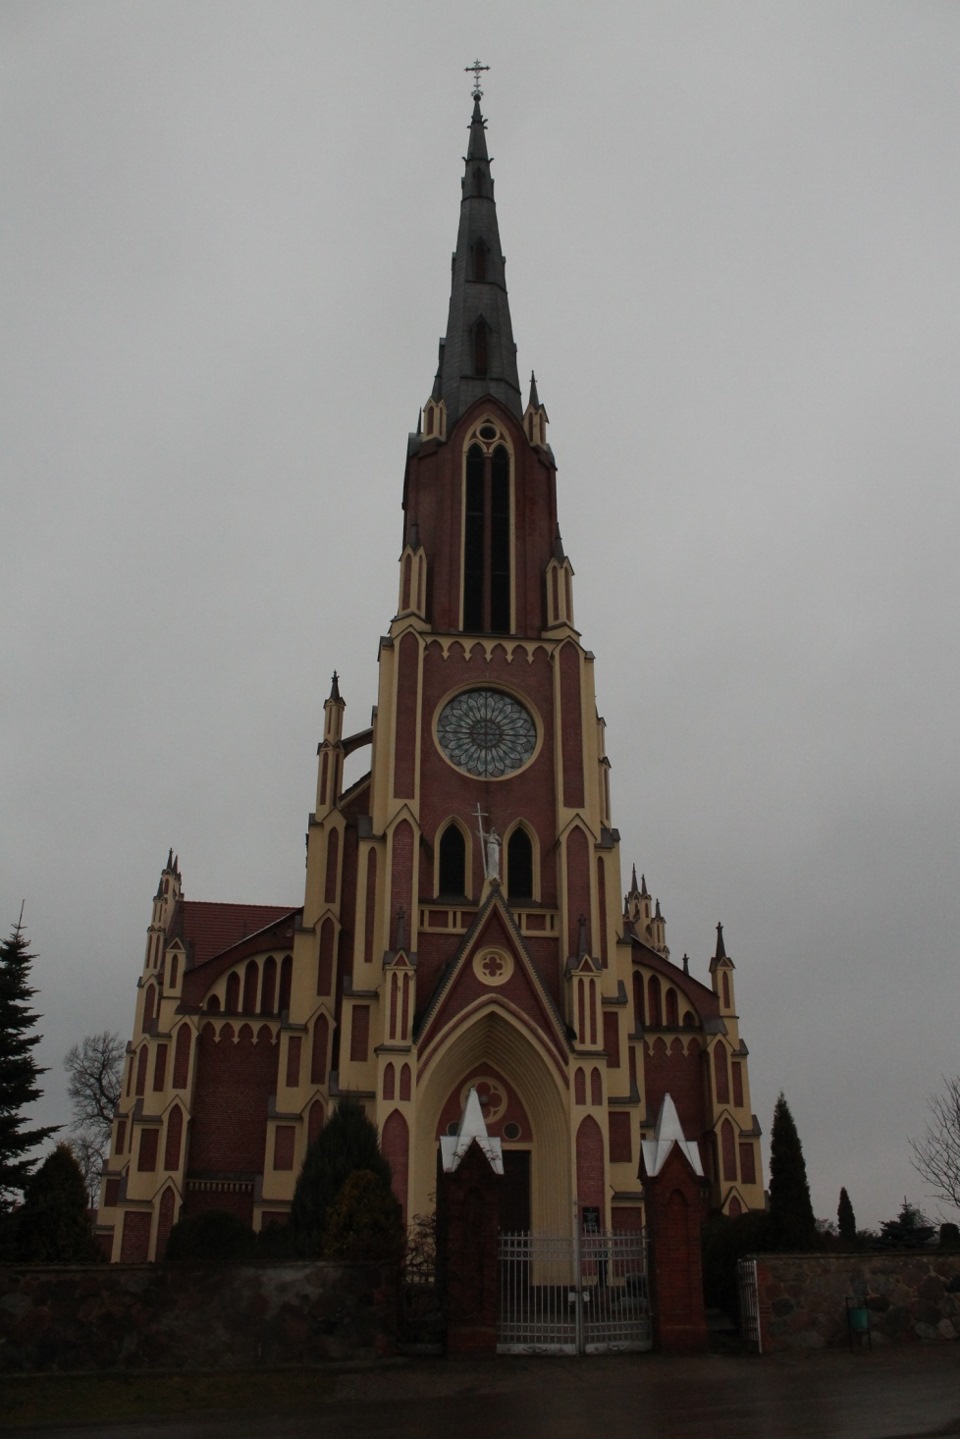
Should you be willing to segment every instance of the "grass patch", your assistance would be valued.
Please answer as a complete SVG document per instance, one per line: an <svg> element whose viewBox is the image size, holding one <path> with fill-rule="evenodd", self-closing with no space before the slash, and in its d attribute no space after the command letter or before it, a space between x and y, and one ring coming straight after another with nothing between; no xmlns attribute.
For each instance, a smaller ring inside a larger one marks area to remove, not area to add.
<svg viewBox="0 0 960 1439"><path fill-rule="evenodd" d="M317 1370L283 1370L258 1372L238 1371L163 1373L136 1371L112 1374L81 1374L3 1375L3 1401L0 1405L0 1429L33 1424L60 1424L172 1417L209 1411L297 1409L331 1397L337 1376Z"/></svg>

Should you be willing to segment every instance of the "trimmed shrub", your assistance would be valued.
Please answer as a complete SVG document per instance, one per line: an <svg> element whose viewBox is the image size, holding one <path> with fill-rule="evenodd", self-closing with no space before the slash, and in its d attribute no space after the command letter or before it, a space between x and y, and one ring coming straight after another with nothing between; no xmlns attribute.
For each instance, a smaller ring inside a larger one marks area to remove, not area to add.
<svg viewBox="0 0 960 1439"><path fill-rule="evenodd" d="M213 1209L180 1219L171 1229L164 1257L169 1261L214 1262L248 1262L256 1256L257 1248L256 1237L251 1228L230 1211Z"/></svg>

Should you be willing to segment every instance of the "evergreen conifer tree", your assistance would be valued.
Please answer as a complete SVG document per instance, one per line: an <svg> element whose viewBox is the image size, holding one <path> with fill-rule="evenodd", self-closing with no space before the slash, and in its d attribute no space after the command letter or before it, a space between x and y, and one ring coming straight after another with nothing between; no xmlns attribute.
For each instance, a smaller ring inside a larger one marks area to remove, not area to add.
<svg viewBox="0 0 960 1439"><path fill-rule="evenodd" d="M28 1263L83 1263L99 1261L102 1257L93 1232L84 1177L77 1161L67 1143L59 1143L27 1182L24 1202L17 1215L17 1248L19 1260Z"/></svg>
<svg viewBox="0 0 960 1439"><path fill-rule="evenodd" d="M392 1181L389 1164L380 1152L376 1128L357 1101L344 1097L308 1150L297 1182L291 1207L290 1222L298 1252L307 1257L317 1257L321 1254L329 1209L350 1174L358 1170L369 1170L388 1187Z"/></svg>
<svg viewBox="0 0 960 1439"><path fill-rule="evenodd" d="M39 1016L30 1009L30 1001L36 992L29 984L30 965L34 956L30 954L21 921L17 922L9 938L0 943L0 1217L12 1208L15 1194L23 1190L36 1163L29 1152L55 1132L57 1126L27 1128L24 1110L42 1095L37 1080L44 1070L37 1065L34 1050L41 1037L34 1029Z"/></svg>
<svg viewBox="0 0 960 1439"><path fill-rule="evenodd" d="M771 1135L769 1216L773 1242L777 1248L784 1250L806 1250L813 1246L816 1236L816 1228L802 1148L794 1120L782 1091L776 1100Z"/></svg>
<svg viewBox="0 0 960 1439"><path fill-rule="evenodd" d="M837 1213L839 1237L845 1242L850 1243L856 1241L856 1223L853 1208L846 1189L842 1187L840 1193Z"/></svg>

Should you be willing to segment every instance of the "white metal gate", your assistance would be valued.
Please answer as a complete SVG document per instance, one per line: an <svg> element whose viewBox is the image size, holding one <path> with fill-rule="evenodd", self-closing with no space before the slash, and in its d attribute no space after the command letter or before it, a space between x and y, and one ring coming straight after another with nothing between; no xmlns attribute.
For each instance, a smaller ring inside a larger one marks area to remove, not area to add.
<svg viewBox="0 0 960 1439"><path fill-rule="evenodd" d="M755 1259L739 1259L738 1264L738 1273L740 1308L740 1329L743 1340L755 1346L757 1353L762 1352L762 1342L759 1307L757 1268Z"/></svg>
<svg viewBox="0 0 960 1439"><path fill-rule="evenodd" d="M536 1236L525 1233L500 1235L500 1283L497 1351L503 1353L554 1353L573 1354L649 1350L653 1342L648 1294L645 1234L635 1233Z"/></svg>

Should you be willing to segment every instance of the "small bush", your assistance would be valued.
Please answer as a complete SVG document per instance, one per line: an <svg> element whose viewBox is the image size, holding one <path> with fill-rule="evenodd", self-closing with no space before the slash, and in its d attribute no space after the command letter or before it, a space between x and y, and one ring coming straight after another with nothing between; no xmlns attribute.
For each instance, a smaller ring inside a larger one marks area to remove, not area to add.
<svg viewBox="0 0 960 1439"><path fill-rule="evenodd" d="M195 1215L182 1218L171 1229L164 1258L171 1261L214 1262L240 1262L253 1260L257 1251L256 1237L251 1228L230 1211L208 1210Z"/></svg>

